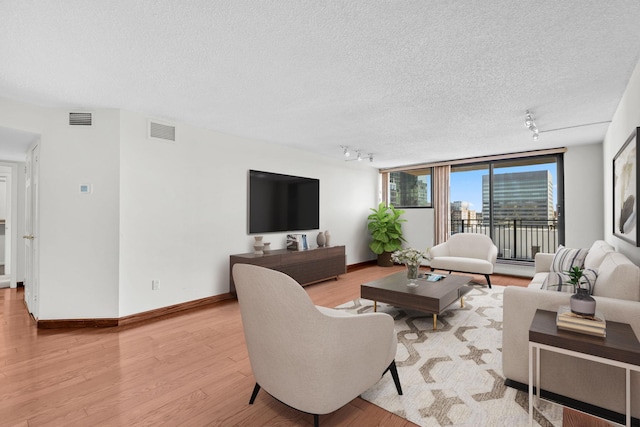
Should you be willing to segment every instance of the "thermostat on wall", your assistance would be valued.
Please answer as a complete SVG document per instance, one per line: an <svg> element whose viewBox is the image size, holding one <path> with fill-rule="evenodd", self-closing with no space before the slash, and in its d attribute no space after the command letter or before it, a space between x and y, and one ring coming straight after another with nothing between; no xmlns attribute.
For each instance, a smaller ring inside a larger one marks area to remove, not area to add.
<svg viewBox="0 0 640 427"><path fill-rule="evenodd" d="M92 188L91 184L80 184L80 188L79 186L80 192L82 194L89 194L92 192Z"/></svg>

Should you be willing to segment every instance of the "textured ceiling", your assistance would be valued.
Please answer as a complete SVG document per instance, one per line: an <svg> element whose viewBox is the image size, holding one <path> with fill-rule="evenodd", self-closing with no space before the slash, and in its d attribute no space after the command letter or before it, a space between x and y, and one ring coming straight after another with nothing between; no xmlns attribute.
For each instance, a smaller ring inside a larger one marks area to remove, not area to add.
<svg viewBox="0 0 640 427"><path fill-rule="evenodd" d="M42 105L75 108L124 108L159 119L175 121L298 148L337 158L342 156L341 144L376 155L372 166L385 167L473 156L600 142L609 124L574 126L611 120L640 54L640 1L586 1L396 1L360 0L325 1L93 0L0 0L0 96ZM523 124L526 109L533 111L541 134L537 143Z"/></svg>

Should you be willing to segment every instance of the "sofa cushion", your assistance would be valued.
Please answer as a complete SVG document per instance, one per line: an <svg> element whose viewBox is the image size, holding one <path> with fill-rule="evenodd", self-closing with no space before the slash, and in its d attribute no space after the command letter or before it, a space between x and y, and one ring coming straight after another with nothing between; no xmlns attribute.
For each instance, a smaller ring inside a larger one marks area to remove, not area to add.
<svg viewBox="0 0 640 427"><path fill-rule="evenodd" d="M576 266L582 268L584 264L584 261L588 252L588 249L577 249L567 248L561 245L560 244L555 254L552 262L550 271L563 273Z"/></svg>
<svg viewBox="0 0 640 427"><path fill-rule="evenodd" d="M550 272L544 280L541 289L544 289L553 291L574 293L575 291L573 286L569 283L570 277L567 273ZM588 288L590 294L593 292L597 278L597 271L592 269L584 269L581 283L583 288Z"/></svg>
<svg viewBox="0 0 640 427"><path fill-rule="evenodd" d="M614 252L615 248L602 240L599 240L594 242L585 258L584 263L584 268L596 269L599 267L604 258L607 253Z"/></svg>
<svg viewBox="0 0 640 427"><path fill-rule="evenodd" d="M485 274L493 274L493 264L488 261L480 259L452 256L440 256L430 260L430 267L436 269Z"/></svg>
<svg viewBox="0 0 640 427"><path fill-rule="evenodd" d="M527 287L529 288L536 289L542 289L543 284L547 277L549 273L547 272L538 272L540 273L535 273L535 274L530 283Z"/></svg>
<svg viewBox="0 0 640 427"><path fill-rule="evenodd" d="M594 290L592 295L635 301L640 301L640 268L631 262L624 254L617 252L606 253L603 259L598 270L598 276Z"/></svg>

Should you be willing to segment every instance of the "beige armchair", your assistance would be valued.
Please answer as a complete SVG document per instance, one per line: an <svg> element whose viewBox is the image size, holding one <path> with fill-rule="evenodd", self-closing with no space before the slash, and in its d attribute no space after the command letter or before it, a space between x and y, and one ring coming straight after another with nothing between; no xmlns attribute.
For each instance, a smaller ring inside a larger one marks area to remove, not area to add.
<svg viewBox="0 0 640 427"><path fill-rule="evenodd" d="M475 233L460 233L452 235L446 242L435 246L430 249L430 254L431 258L430 265L432 271L435 269L468 273L483 274L487 281L489 288L491 288L490 275L493 274L498 251L491 238L483 234Z"/></svg>
<svg viewBox="0 0 640 427"><path fill-rule="evenodd" d="M383 313L370 313L354 316L343 312L314 305L304 289L292 278L280 272L248 264L236 264L233 268L233 276L236 287L248 352L256 384L249 402L252 405L261 387L282 402L298 410L314 415L314 425L319 426L319 415L333 412L346 404L377 383L385 372L390 370L398 393L402 394L394 358L397 350L397 341L392 317Z"/></svg>

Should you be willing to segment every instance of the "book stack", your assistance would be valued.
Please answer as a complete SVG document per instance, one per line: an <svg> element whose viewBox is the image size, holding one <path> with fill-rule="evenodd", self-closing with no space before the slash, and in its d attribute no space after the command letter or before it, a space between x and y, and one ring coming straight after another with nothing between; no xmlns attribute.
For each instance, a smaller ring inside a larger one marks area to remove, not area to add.
<svg viewBox="0 0 640 427"><path fill-rule="evenodd" d="M601 337L606 337L606 321L600 312L596 312L595 316L585 316L576 314L571 311L569 306L560 306L558 310L557 319L557 325L558 329L562 329Z"/></svg>

